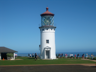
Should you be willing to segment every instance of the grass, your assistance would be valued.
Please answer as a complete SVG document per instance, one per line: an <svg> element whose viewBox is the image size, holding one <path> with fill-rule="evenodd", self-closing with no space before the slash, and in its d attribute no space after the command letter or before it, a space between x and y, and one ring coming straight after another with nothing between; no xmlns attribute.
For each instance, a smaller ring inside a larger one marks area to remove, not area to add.
<svg viewBox="0 0 96 72"><path fill-rule="evenodd" d="M64 58L61 58L53 60L43 60L39 59L35 61L35 59L34 58L24 57L18 57L15 59L23 59L21 60L3 60L5 61L1 60L0 61L0 65L30 65L43 64L95 64L96 62L91 61L87 60L76 59L72 59L66 58L68 59Z"/></svg>

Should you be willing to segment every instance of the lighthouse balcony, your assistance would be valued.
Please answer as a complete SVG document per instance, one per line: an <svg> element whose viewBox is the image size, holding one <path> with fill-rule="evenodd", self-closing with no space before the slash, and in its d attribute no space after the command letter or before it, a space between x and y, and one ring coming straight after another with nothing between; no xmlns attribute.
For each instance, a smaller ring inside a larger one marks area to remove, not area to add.
<svg viewBox="0 0 96 72"><path fill-rule="evenodd" d="M39 26L39 29L44 28L56 28L56 26L49 25L45 25L43 26Z"/></svg>

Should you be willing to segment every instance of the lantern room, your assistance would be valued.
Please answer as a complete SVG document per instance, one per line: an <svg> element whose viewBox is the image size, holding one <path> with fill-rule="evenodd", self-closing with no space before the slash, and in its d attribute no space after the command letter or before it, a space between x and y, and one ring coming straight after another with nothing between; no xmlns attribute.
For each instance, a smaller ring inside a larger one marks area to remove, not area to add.
<svg viewBox="0 0 96 72"><path fill-rule="evenodd" d="M54 14L48 11L48 6L46 9L46 12L42 13L41 16L41 26L54 26Z"/></svg>

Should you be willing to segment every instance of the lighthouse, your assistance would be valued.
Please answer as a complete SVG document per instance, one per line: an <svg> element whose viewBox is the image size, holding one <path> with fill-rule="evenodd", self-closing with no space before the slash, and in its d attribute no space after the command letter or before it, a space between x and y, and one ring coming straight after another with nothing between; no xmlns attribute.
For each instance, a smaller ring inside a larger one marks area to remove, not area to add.
<svg viewBox="0 0 96 72"><path fill-rule="evenodd" d="M46 12L45 12L41 14L40 13L41 19L41 24L39 28L40 30L40 43L39 47L40 51L40 58L43 59L56 59L56 54L55 41L55 31L56 27L54 25L54 14L48 11L48 6L46 9Z"/></svg>

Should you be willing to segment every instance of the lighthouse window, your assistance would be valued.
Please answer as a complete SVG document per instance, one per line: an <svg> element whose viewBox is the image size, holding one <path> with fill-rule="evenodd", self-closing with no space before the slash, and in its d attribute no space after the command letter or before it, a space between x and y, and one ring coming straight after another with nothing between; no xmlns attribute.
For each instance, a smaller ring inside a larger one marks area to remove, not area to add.
<svg viewBox="0 0 96 72"><path fill-rule="evenodd" d="M44 29L41 30L44 31Z"/></svg>
<svg viewBox="0 0 96 72"><path fill-rule="evenodd" d="M46 40L46 43L49 43L49 40Z"/></svg>

